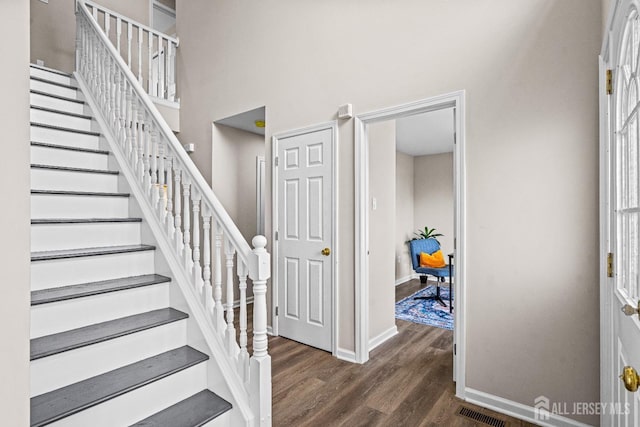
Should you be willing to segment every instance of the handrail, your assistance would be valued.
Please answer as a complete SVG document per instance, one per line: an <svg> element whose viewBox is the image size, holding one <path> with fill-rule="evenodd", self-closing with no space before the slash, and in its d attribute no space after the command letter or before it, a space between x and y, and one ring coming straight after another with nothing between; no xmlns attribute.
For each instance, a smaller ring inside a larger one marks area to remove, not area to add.
<svg viewBox="0 0 640 427"><path fill-rule="evenodd" d="M255 418L247 418L249 424L271 425L271 364L268 352L266 296L267 280L270 276L270 256L266 249L266 239L262 236L254 236L252 249L179 142L134 74L90 12L84 0L77 0L76 77L99 123L115 157L171 269L175 281L179 284L212 352L225 373L232 372L227 382L241 410L246 406ZM247 277L253 281L253 353L249 356L247 330ZM234 324L234 293L239 293L239 339ZM225 282L226 300L222 302L223 278Z"/></svg>

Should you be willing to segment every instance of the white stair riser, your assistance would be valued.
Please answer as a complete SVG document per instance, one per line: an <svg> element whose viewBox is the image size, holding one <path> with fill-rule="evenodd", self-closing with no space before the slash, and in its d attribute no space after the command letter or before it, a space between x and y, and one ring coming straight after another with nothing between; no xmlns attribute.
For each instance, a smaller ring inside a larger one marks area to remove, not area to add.
<svg viewBox="0 0 640 427"><path fill-rule="evenodd" d="M32 141L39 142L83 148L94 149L99 149L99 145L100 137L95 135L91 135L41 127L37 126L31 126L30 136Z"/></svg>
<svg viewBox="0 0 640 427"><path fill-rule="evenodd" d="M130 425L166 408L206 388L206 363L199 364L171 375L96 406L90 408L51 424L48 426L55 427L109 427Z"/></svg>
<svg viewBox="0 0 640 427"><path fill-rule="evenodd" d="M118 176L111 174L93 173L45 169L31 168L31 185L33 189L44 190L86 191L101 192L118 192Z"/></svg>
<svg viewBox="0 0 640 427"><path fill-rule="evenodd" d="M118 368L181 346L186 345L186 319L106 341L31 361L31 396L42 394L68 385Z"/></svg>
<svg viewBox="0 0 640 427"><path fill-rule="evenodd" d="M46 82L31 79L30 82L30 89L48 93L54 95L61 96L72 99L82 99L79 91L75 89L60 86Z"/></svg>
<svg viewBox="0 0 640 427"><path fill-rule="evenodd" d="M43 261L36 261L31 263L31 289L35 290L118 278L148 274L154 273L154 251L142 251L137 252L63 259Z"/></svg>
<svg viewBox="0 0 640 427"><path fill-rule="evenodd" d="M120 218L127 217L129 206L129 198L122 197L87 196L35 194L31 196L31 218L37 219L48 218L90 218L109 217Z"/></svg>
<svg viewBox="0 0 640 427"><path fill-rule="evenodd" d="M36 109L30 109L30 118L31 122L46 124L63 127L86 131L92 131L92 120L90 119L73 116Z"/></svg>
<svg viewBox="0 0 640 427"><path fill-rule="evenodd" d="M75 85L71 77L62 75L60 74L37 68L31 67L30 70L30 76L44 79L67 85Z"/></svg>
<svg viewBox="0 0 640 427"><path fill-rule="evenodd" d="M85 111L85 105L82 103L73 102L60 99L57 98L39 94L31 93L30 96L30 101L31 105L39 106L63 111L78 114L83 114Z"/></svg>
<svg viewBox="0 0 640 427"><path fill-rule="evenodd" d="M105 154L87 152L37 146L31 146L31 163L83 168L102 169L108 169L108 160L109 156Z"/></svg>
<svg viewBox="0 0 640 427"><path fill-rule="evenodd" d="M228 411L223 414L203 425L202 427L226 427L231 426L231 419L232 411Z"/></svg>
<svg viewBox="0 0 640 427"><path fill-rule="evenodd" d="M31 228L31 251L41 251L107 246L141 244L140 223L113 223L94 223L46 224L34 224Z"/></svg>
<svg viewBox="0 0 640 427"><path fill-rule="evenodd" d="M169 290L170 282L129 289L51 303L31 306L31 339L114 319L157 309L166 308L169 304L170 294Z"/></svg>

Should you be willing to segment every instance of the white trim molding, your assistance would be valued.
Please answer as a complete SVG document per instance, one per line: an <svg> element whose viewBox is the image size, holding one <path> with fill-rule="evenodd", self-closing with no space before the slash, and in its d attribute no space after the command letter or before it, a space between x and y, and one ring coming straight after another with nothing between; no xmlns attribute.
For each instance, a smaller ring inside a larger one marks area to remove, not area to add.
<svg viewBox="0 0 640 427"><path fill-rule="evenodd" d="M338 348L335 353L335 355L337 359L353 363L356 363L356 359L355 352L353 351L340 348Z"/></svg>
<svg viewBox="0 0 640 427"><path fill-rule="evenodd" d="M394 326L381 333L374 337L369 340L369 349L370 351L382 344L391 338L398 334L397 326Z"/></svg>
<svg viewBox="0 0 640 427"><path fill-rule="evenodd" d="M536 411L534 407L526 405L506 399L487 393L470 388L466 388L465 393L467 402L519 419L538 425L552 427L588 427L589 425L577 421L557 414L549 413L549 420L543 420L536 419Z"/></svg>
<svg viewBox="0 0 640 427"><path fill-rule="evenodd" d="M278 204L278 169L275 165L278 152L278 144L281 139L329 129L332 133L332 201L333 205L332 214L332 253L333 257L332 272L332 354L340 359L352 361L347 351L338 350L338 306L339 302L338 295L338 262L339 256L338 233L339 226L338 219L338 191L338 157L339 133L338 124L335 120L279 133L272 135L271 159L272 181L271 201L272 207L271 228L272 236L276 235L279 217ZM272 323L272 332L273 336L279 336L278 321L275 311L278 304L278 273L279 242L273 237L272 242L272 305L271 309ZM339 353L347 356L340 358Z"/></svg>
<svg viewBox="0 0 640 427"><path fill-rule="evenodd" d="M368 248L369 212L368 208L369 190L369 144L367 136L367 126L372 123L448 108L454 108L456 112L454 157L455 171L455 231L456 235L455 264L456 309L454 313L454 342L457 348L454 370L457 397L464 399L466 374L465 365L466 330L465 319L466 294L465 290L466 242L465 220L466 216L465 137L465 90L447 94L359 115L354 118L355 134L354 160L355 238L355 356L357 363L364 363L368 360L370 348L369 333L369 305Z"/></svg>
<svg viewBox="0 0 640 427"><path fill-rule="evenodd" d="M419 277L419 275L414 273L413 274L399 278L395 280L395 286L398 286L407 282L414 279L418 279Z"/></svg>

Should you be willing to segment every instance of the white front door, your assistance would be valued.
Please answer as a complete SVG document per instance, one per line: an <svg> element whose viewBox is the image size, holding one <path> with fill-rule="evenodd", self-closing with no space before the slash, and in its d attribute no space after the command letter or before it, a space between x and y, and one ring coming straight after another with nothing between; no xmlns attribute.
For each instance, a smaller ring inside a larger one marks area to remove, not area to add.
<svg viewBox="0 0 640 427"><path fill-rule="evenodd" d="M332 351L332 286L334 250L332 241L333 231L332 217L333 211L333 128L278 139L276 143L277 205L277 238L278 334L305 344L328 351Z"/></svg>
<svg viewBox="0 0 640 427"><path fill-rule="evenodd" d="M602 419L602 425L631 426L640 426L640 394L637 390L638 379L634 370L640 370L640 324L637 312L640 296L640 152L639 89L640 19L636 3L626 0L621 2L617 22L611 35L612 47L607 67L613 69L613 94L608 96L607 113L601 120L608 132L606 156L606 218L607 240L605 249L610 253L612 269L607 272L602 309L603 314L603 367L602 380L604 407Z"/></svg>

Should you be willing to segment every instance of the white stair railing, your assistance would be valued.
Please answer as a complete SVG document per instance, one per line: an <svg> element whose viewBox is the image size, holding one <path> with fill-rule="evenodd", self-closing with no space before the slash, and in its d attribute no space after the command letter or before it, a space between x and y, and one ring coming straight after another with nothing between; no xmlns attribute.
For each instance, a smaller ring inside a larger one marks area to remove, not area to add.
<svg viewBox="0 0 640 427"><path fill-rule="evenodd" d="M176 102L176 53L179 43L178 38L167 35L90 1L84 2L96 22L124 60L128 67L137 78L142 87L146 87L147 92L150 96L173 102Z"/></svg>
<svg viewBox="0 0 640 427"><path fill-rule="evenodd" d="M143 210L147 209L147 220L167 259L178 282L188 282L187 288L197 308L195 317L207 337L207 331L222 350L237 391L245 400L255 424L271 426L271 361L267 349L266 284L270 274L270 255L266 250L266 239L262 236L253 237L253 250L248 244L153 104L136 77L99 26L83 0L77 0L76 76L105 133L117 160ZM253 349L251 356L247 349L247 276L253 281ZM237 341L234 323L234 274L238 276L240 305L239 316L239 337ZM223 276L226 276L226 302L222 301Z"/></svg>

